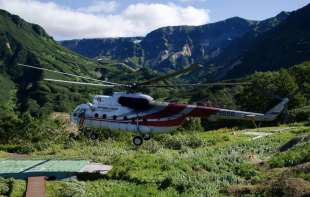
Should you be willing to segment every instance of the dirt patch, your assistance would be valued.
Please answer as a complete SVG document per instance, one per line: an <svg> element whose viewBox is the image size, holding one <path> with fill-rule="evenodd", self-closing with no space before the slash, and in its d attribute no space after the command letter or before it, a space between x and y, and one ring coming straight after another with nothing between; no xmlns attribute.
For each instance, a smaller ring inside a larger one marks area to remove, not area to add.
<svg viewBox="0 0 310 197"><path fill-rule="evenodd" d="M12 153L8 153L7 152L6 157L10 158L19 159L26 159L30 157L32 155L28 154L24 154Z"/></svg>
<svg viewBox="0 0 310 197"><path fill-rule="evenodd" d="M64 128L66 132L77 134L78 132L78 127L70 121L70 115L67 113L65 113L55 112L51 114L51 118L52 120L56 120L61 121L64 125L65 128Z"/></svg>
<svg viewBox="0 0 310 197"><path fill-rule="evenodd" d="M268 192L270 195L271 196L280 196L295 197L310 196L310 182L303 180L305 179L299 178L290 178L286 179L281 179L271 185L271 187Z"/></svg>

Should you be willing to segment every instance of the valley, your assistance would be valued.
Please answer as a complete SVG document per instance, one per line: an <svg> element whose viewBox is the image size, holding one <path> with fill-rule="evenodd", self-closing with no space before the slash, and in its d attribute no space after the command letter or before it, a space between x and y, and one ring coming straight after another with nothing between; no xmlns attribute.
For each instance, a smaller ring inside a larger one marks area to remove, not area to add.
<svg viewBox="0 0 310 197"><path fill-rule="evenodd" d="M21 17L0 9L0 162L7 159L44 160L86 160L114 166L106 175L81 176L68 180L47 180L46 185L46 195L55 197L80 196L297 196L310 196L310 29L310 4L293 12L282 12L274 17L260 21L248 20L238 17L199 26L172 26L159 28L142 37L81 39L62 41L57 41L40 26L28 22ZM69 123L69 115L78 104L90 102L94 95L110 95L114 92L127 91L122 87L95 87L47 82L43 78L52 78L62 80L73 80L80 83L89 82L83 78L62 76L41 70L33 70L17 65L24 64L119 83L131 84L144 81L186 68L193 63L199 63L203 67L183 76L161 81L155 84L163 87L141 87L134 90L150 95L160 102L182 103L264 113L285 97L290 101L277 120L269 123L257 123L257 129L251 121L236 121L226 120L213 122L205 118L190 118L179 128L170 133L156 135L139 147L134 146L131 141L133 134L103 129L94 130L99 138L92 140L86 136L75 126ZM25 195L27 181L13 178L6 179L0 177L0 196L20 197ZM242 83L232 86L176 87L182 83L204 83L207 82Z"/></svg>

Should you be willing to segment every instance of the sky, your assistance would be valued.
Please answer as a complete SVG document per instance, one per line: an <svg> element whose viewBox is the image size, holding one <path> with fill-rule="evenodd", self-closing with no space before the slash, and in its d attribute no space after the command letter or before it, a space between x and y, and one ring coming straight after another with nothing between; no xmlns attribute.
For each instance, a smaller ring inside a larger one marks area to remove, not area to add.
<svg viewBox="0 0 310 197"><path fill-rule="evenodd" d="M237 16L247 19L256 20L262 20L276 15L282 11L292 11L300 8L310 3L310 0L0 0L0 8L20 16L28 22L39 24L52 36L57 40L88 38L115 37L143 36L155 29L166 26L187 25L199 25L216 22L222 20L232 17Z"/></svg>

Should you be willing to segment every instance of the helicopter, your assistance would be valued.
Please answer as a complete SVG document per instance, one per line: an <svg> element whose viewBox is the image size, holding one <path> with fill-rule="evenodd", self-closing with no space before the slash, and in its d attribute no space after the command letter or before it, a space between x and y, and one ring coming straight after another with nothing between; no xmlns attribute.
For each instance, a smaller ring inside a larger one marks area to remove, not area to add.
<svg viewBox="0 0 310 197"><path fill-rule="evenodd" d="M212 107L186 104L163 102L155 101L151 96L134 91L138 88L149 88L188 87L226 86L241 85L246 85L246 82L242 83L205 83L166 85L156 85L156 83L172 77L176 77L201 67L199 64L194 64L182 70L174 72L142 82L137 82L129 84L117 83L58 71L24 64L17 64L24 67L46 71L93 81L95 82L87 82L69 81L57 79L46 78L43 80L51 82L103 87L121 87L130 90L125 92L115 92L111 95L94 95L92 102L80 104L73 111L70 115L70 120L81 129L106 128L104 129L127 131L136 133L132 140L134 145L139 146L151 138L151 134L170 132L181 126L187 118L194 117L206 118L210 121L225 120L248 120L254 122L263 122L272 121L276 119L286 107L289 100L288 98L282 98L278 104L265 113L259 113L242 111Z"/></svg>

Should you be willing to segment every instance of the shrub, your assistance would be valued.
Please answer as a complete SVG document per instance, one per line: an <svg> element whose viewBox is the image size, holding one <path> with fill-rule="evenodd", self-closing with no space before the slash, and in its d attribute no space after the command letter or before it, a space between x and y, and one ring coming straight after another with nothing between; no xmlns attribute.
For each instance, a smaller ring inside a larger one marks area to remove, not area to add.
<svg viewBox="0 0 310 197"><path fill-rule="evenodd" d="M85 194L85 184L83 182L73 181L63 182L62 188L58 191L58 195L56 196L65 197L77 197L84 196Z"/></svg>
<svg viewBox="0 0 310 197"><path fill-rule="evenodd" d="M291 110L288 112L288 116L289 120L293 122L294 121L300 122L303 121L308 121L310 118L310 106L307 106L302 108Z"/></svg>
<svg viewBox="0 0 310 197"><path fill-rule="evenodd" d="M0 150L5 151L11 153L28 154L33 152L34 150L33 146L31 144L27 144L25 145L2 145L0 146Z"/></svg>
<svg viewBox="0 0 310 197"><path fill-rule="evenodd" d="M4 179L0 178L0 196L5 195L3 196L8 195L10 189L8 181L7 181Z"/></svg>
<svg viewBox="0 0 310 197"><path fill-rule="evenodd" d="M248 180L255 176L256 176L257 173L256 172L250 164L242 163L244 164L242 164L235 166L234 171L235 174L239 176L243 177Z"/></svg>
<svg viewBox="0 0 310 197"><path fill-rule="evenodd" d="M209 146L216 145L216 143L217 143L215 139L209 139L207 142L208 147Z"/></svg>
<svg viewBox="0 0 310 197"><path fill-rule="evenodd" d="M165 178L165 179L161 181L160 186L159 185L158 189L165 189L171 186L172 184L172 178L170 177L169 177Z"/></svg>
<svg viewBox="0 0 310 197"><path fill-rule="evenodd" d="M183 123L182 128L187 131L203 131L203 128L201 123L201 119L199 118L191 118L187 120Z"/></svg>
<svg viewBox="0 0 310 197"><path fill-rule="evenodd" d="M204 141L196 135L194 135L190 136L190 137L186 143L186 145L192 148L196 148L201 147L204 143Z"/></svg>
<svg viewBox="0 0 310 197"><path fill-rule="evenodd" d="M182 140L175 136L172 136L168 138L165 141L165 147L170 149L177 150L181 150L182 148L182 144L183 146Z"/></svg>

